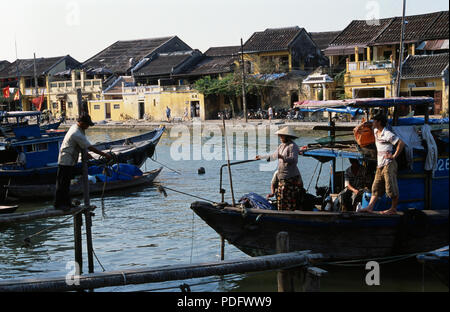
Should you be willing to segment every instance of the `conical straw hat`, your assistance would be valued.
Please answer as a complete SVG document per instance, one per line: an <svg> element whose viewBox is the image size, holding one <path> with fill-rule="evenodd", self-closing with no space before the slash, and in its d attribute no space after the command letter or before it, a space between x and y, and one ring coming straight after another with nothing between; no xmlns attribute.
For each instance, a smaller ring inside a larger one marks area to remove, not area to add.
<svg viewBox="0 0 450 312"><path fill-rule="evenodd" d="M277 135L283 135L292 137L297 138L298 138L298 136L291 127L287 126L281 129L276 132Z"/></svg>

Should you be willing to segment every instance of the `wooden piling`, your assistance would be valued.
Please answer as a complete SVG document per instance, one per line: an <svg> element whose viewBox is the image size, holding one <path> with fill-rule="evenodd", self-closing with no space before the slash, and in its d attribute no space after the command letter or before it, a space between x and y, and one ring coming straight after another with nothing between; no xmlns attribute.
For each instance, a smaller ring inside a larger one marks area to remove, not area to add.
<svg viewBox="0 0 450 312"><path fill-rule="evenodd" d="M304 280L303 287L302 286L304 292L319 292L320 290L320 278L324 275L328 273L328 272L322 269L315 267L307 267L303 269L304 271L305 276Z"/></svg>
<svg viewBox="0 0 450 312"><path fill-rule="evenodd" d="M277 274L278 292L294 292L293 277L292 273L288 270L280 270ZM281 232L277 234L276 241L276 246L277 254L288 253L289 251L289 236L287 232Z"/></svg>
<svg viewBox="0 0 450 312"><path fill-rule="evenodd" d="M78 265L79 269L79 273L81 276L82 272L83 261L82 252L82 216L81 214L77 214L73 216L74 222L74 243L75 261Z"/></svg>

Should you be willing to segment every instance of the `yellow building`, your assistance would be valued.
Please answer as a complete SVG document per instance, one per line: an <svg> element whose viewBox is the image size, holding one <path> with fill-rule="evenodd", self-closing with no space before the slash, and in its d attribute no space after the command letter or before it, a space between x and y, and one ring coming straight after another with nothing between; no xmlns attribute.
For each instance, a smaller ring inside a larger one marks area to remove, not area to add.
<svg viewBox="0 0 450 312"><path fill-rule="evenodd" d="M75 68L79 68L81 64L70 56L66 56L45 58L19 59L5 67L0 72L0 84L13 86L20 88L22 110L27 111L35 110L32 100L37 97L44 95L44 102L41 109L47 108L51 109L50 85L49 84L58 73Z"/></svg>
<svg viewBox="0 0 450 312"><path fill-rule="evenodd" d="M400 94L406 96L427 96L435 98L435 103L433 111L434 114L448 113L448 87L449 65L449 53L444 53L442 54L415 56L410 55L408 57L403 65Z"/></svg>
<svg viewBox="0 0 450 312"><path fill-rule="evenodd" d="M155 86L132 86L123 88L122 99L117 100L111 99L89 101L88 105L90 114L94 121L101 121L107 119L114 121L124 121L132 119L138 120L159 121L167 121L166 114L166 108L169 107L171 111L171 119L177 121L181 121L187 108L189 118L196 118L205 119L205 113L204 96L188 86Z"/></svg>
<svg viewBox="0 0 450 312"><path fill-rule="evenodd" d="M102 78L88 79L84 70L74 70L66 72L68 74L61 76L70 77L71 78L66 80L60 77L55 81L49 82L48 94L49 100L49 109L54 116L60 116L64 115L68 119L75 119L78 115L78 106L77 89L81 89L83 102L87 102L89 100L97 100L102 98L103 80Z"/></svg>
<svg viewBox="0 0 450 312"><path fill-rule="evenodd" d="M262 74L278 72L290 72L296 70L311 70L323 65L327 65L327 60L322 54L320 49L313 40L308 32L303 28L297 26L293 27L268 29L261 32L255 32L245 43L243 47L244 59L246 63L246 69L249 73L258 74Z"/></svg>
<svg viewBox="0 0 450 312"><path fill-rule="evenodd" d="M377 20L360 20L352 21L330 44L325 53L330 59L330 67L345 69L344 85L346 98L389 97L400 95L409 95L402 86L402 90L398 90L397 72L400 60L400 49L401 17L395 17ZM449 36L448 25L448 11L406 17L407 23L405 27L404 44L404 60L410 55L448 52L448 40ZM436 45L423 44L429 41L440 41L447 40L447 45L442 45L432 51L427 47ZM424 79L420 84L427 83ZM419 70L427 70L423 68Z"/></svg>

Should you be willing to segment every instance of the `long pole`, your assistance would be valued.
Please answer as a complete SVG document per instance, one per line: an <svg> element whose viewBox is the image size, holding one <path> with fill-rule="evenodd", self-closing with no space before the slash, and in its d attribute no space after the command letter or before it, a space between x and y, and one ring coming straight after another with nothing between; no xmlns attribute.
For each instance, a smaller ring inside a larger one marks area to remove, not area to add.
<svg viewBox="0 0 450 312"><path fill-rule="evenodd" d="M400 95L401 82L401 78L403 66L404 45L405 28L405 24L406 4L406 0L403 0L403 5L402 22L401 29L400 48L399 63L398 67L397 84L397 89L396 96L399 97Z"/></svg>
<svg viewBox="0 0 450 312"><path fill-rule="evenodd" d="M246 93L245 90L245 67L244 56L243 41L241 37L241 53L242 71L242 92L243 110L246 124L248 122L247 113Z"/></svg>
<svg viewBox="0 0 450 312"><path fill-rule="evenodd" d="M36 55L34 52L34 75L35 91L35 95L36 97L39 96L38 87L37 73L36 66Z"/></svg>
<svg viewBox="0 0 450 312"><path fill-rule="evenodd" d="M22 103L22 99L20 87L20 78L19 63L17 51L17 42L15 39L15 44L16 62L17 82L18 80L17 85L19 92L19 110L23 110Z"/></svg>
<svg viewBox="0 0 450 312"><path fill-rule="evenodd" d="M232 198L232 202L234 208L235 205L235 202L233 186L232 179L231 168L229 152L227 136L226 137L226 132L224 116L222 116L223 125L225 144L226 148L227 160L227 165L228 169L230 186Z"/></svg>

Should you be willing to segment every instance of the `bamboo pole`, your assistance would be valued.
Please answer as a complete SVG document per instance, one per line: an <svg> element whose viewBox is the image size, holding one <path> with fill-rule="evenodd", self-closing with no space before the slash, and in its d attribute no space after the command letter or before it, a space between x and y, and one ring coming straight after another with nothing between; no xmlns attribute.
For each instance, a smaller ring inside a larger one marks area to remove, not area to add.
<svg viewBox="0 0 450 312"><path fill-rule="evenodd" d="M77 276L77 284L66 283L66 276L57 278L39 279L13 280L4 280L0 281L0 292L51 291L70 291L136 284L158 283L169 281L189 279L210 276L255 272L275 270L290 266L304 266L309 264L311 260L319 259L323 256L319 254L311 254L307 251L301 251L274 255L226 261L222 262L192 264L184 265L164 266L134 270L129 270L99 273Z"/></svg>

